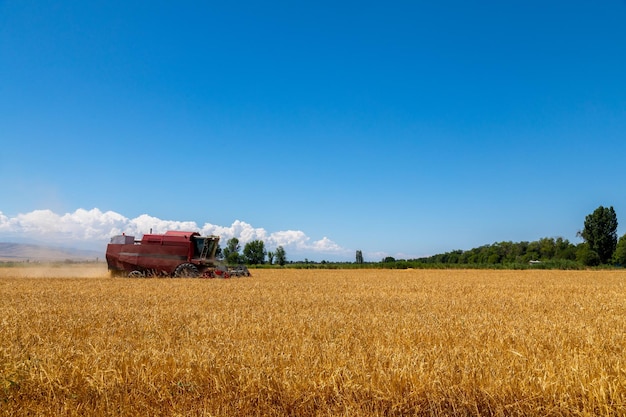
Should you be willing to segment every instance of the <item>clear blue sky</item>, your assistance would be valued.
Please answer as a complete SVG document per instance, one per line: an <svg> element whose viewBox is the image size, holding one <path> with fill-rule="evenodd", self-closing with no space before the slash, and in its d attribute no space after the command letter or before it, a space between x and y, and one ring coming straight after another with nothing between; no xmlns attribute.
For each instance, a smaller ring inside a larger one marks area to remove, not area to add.
<svg viewBox="0 0 626 417"><path fill-rule="evenodd" d="M80 228L80 218L90 217L89 227L105 229L112 217L128 225L145 213L155 224L158 220L220 226L236 235L238 221L279 241L282 232L297 233L307 244L287 248L288 258L354 260L354 250L362 250L366 260L379 260L381 256L416 257L504 241L527 241L560 236L576 243L585 216L601 205L614 207L622 224L617 233L626 233L626 0L581 1L357 1L178 2L42 1L0 0L0 240L9 240L18 234L62 227ZM326 242L324 251L315 249L315 242Z"/></svg>

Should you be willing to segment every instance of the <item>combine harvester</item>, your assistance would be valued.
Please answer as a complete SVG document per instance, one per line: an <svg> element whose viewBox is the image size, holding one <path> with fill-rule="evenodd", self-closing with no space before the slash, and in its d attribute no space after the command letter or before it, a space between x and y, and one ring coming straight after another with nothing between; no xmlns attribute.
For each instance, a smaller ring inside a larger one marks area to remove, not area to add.
<svg viewBox="0 0 626 417"><path fill-rule="evenodd" d="M108 268L113 276L146 277L183 277L194 278L198 277L209 278L219 277L226 278L234 276L250 276L248 269L244 266L232 267L218 266L215 257L219 240L219 236L201 236L198 232L169 231L164 234L144 234L141 240L135 240L135 236L120 235L112 237L110 242L107 246L106 257Z"/></svg>

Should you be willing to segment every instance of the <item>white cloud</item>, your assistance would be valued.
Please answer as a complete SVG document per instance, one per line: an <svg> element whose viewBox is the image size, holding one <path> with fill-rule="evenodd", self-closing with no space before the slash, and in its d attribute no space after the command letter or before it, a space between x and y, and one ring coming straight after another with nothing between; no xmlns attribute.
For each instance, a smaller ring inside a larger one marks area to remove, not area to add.
<svg viewBox="0 0 626 417"><path fill-rule="evenodd" d="M139 237L146 233L163 233L169 230L182 230L197 231L204 235L220 235L223 247L228 239L236 237L242 245L253 240L263 240L268 251L282 245L290 259L300 259L304 257L323 259L328 256L335 258L349 259L351 251L343 248L327 237L314 241L302 231L293 230L269 232L262 228L257 228L241 220L236 220L229 226L222 226L206 223L200 227L192 221L163 220L144 213L133 220L113 211L103 212L96 208L86 210L81 208L73 212L60 215L50 210L37 210L27 213L9 217L0 212L0 239L9 240L13 239L36 241L51 244L74 244L100 248L108 242L111 236L123 233Z"/></svg>
<svg viewBox="0 0 626 417"><path fill-rule="evenodd" d="M314 242L313 243L313 247L318 250L327 252L331 252L336 251L341 249L338 245L326 237L318 241Z"/></svg>
<svg viewBox="0 0 626 417"><path fill-rule="evenodd" d="M269 239L269 244L276 247L281 246L285 247L292 246L303 249L307 248L309 238L301 231L287 230L289 231L281 231L272 233Z"/></svg>
<svg viewBox="0 0 626 417"><path fill-rule="evenodd" d="M104 213L97 209L88 210L79 209L74 212L60 215L49 210L36 210L10 218L0 212L0 236L19 236L31 239L41 238L41 240L50 241L58 240L63 241L71 240L86 241L101 241L108 240L109 236L120 233L128 223L128 219L117 213L109 211Z"/></svg>
<svg viewBox="0 0 626 417"><path fill-rule="evenodd" d="M265 242L267 239L267 232L262 228L254 228L249 224L240 220L236 220L231 226L227 227L214 225L207 223L200 230L201 234L206 235L211 235L211 234L220 236L223 240L227 240L233 237L237 237L243 244L253 240L262 240Z"/></svg>
<svg viewBox="0 0 626 417"><path fill-rule="evenodd" d="M140 236L147 233L162 234L169 230L181 230L198 231L198 227L195 222L189 221L181 221L163 220L146 214L142 214L134 219L129 220L126 233L129 234Z"/></svg>

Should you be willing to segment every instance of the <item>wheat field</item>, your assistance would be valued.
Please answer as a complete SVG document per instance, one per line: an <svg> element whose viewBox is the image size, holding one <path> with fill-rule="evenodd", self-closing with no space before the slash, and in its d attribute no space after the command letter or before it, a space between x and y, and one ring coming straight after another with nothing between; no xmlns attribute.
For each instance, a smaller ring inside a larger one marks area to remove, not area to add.
<svg viewBox="0 0 626 417"><path fill-rule="evenodd" d="M103 266L73 266L69 268L0 268L0 415L95 416L613 416L626 416L626 271L369 270L252 270L253 277L226 280L110 278Z"/></svg>

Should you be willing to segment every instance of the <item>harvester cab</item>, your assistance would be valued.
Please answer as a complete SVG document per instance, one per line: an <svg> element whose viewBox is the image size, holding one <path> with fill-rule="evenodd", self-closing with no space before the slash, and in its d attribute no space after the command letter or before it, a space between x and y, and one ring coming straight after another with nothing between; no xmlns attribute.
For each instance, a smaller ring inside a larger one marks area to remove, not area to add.
<svg viewBox="0 0 626 417"><path fill-rule="evenodd" d="M215 259L215 254L218 246L219 238L212 236L208 236L204 237L200 236L192 236L192 241L194 244L194 258L198 258L200 262L207 263L214 263Z"/></svg>

